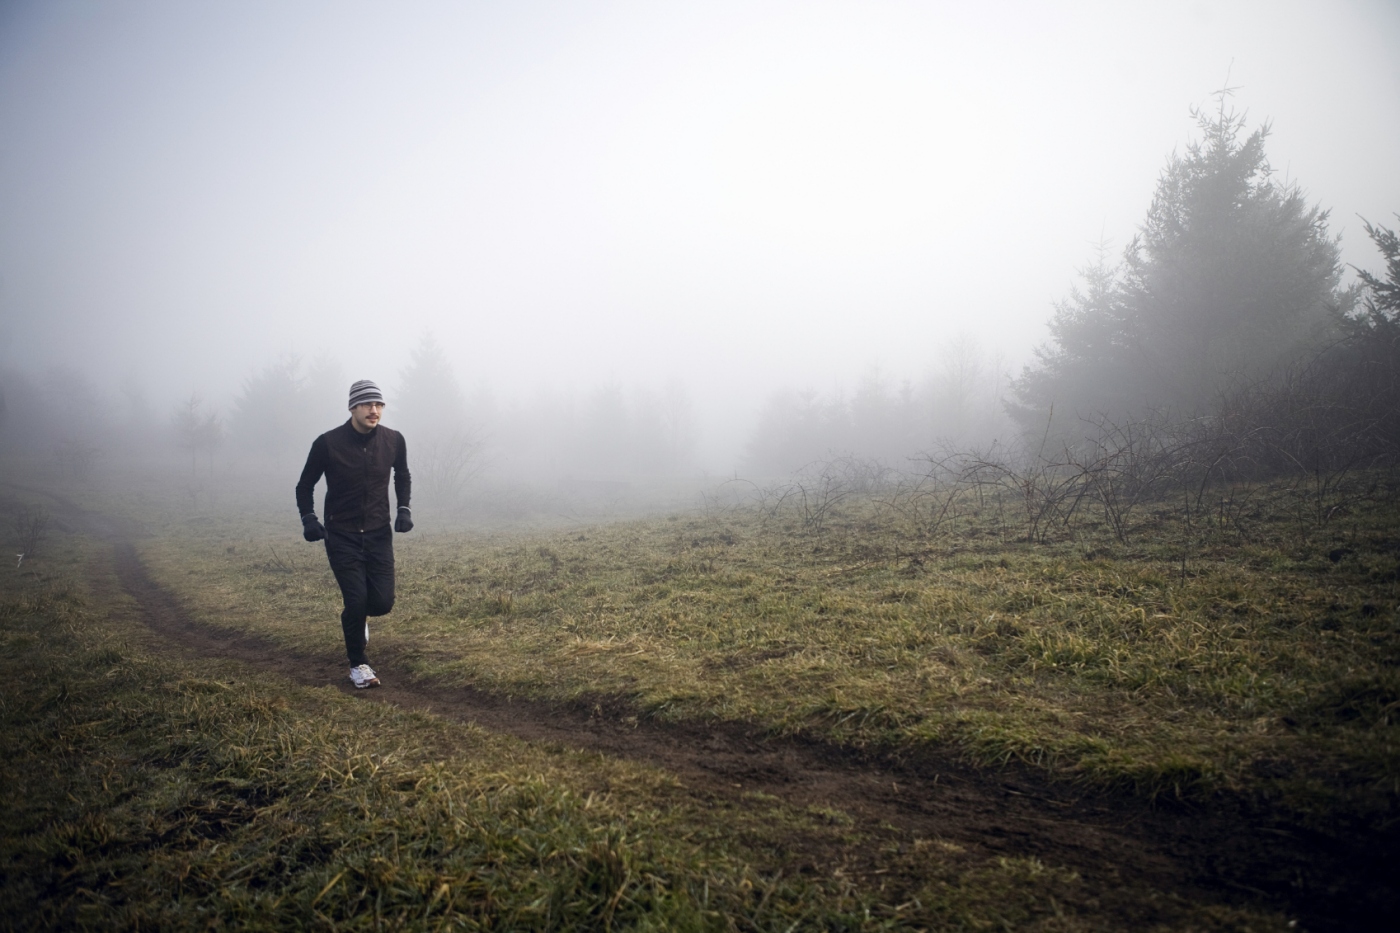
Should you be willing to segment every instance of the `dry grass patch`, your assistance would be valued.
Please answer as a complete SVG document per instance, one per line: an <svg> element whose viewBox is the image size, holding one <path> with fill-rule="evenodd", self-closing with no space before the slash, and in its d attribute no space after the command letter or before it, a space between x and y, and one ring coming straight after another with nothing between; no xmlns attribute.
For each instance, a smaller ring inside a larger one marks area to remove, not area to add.
<svg viewBox="0 0 1400 933"><path fill-rule="evenodd" d="M87 578L108 595L99 604L76 571L96 572L105 545L69 538L43 574L10 579L0 600L0 673L10 688L0 700L0 726L8 751L1 761L0 910L17 927L41 929L183 929L188 928L786 930L980 929L1109 930L1129 922L1161 929L1286 929L1274 913L1186 904L1177 895L1146 889L1109 907L1071 871L1028 859L971 857L955 845L892 842L882 857L895 889L862 884L838 863L806 872L804 850L834 852L871 843L845 813L831 808L798 809L759 794L728 800L696 800L655 769L585 753L537 747L424 715L357 701L331 689L303 689L230 662L178 660L159 654L110 579ZM624 660L656 637L589 638L570 633L555 655ZM204 546L193 536L179 550L189 568L239 560L237 550ZM312 575L312 569L272 570L223 581L215 600L258 593L265 574ZM265 632L284 635L286 622L249 611L237 618ZM796 656L752 656L735 674ZM224 623L231 619L214 606L199 611ZM269 599L283 600L289 588L268 586Z"/></svg>
<svg viewBox="0 0 1400 933"><path fill-rule="evenodd" d="M398 539L400 602L374 634L413 660L413 675L497 692L566 701L602 694L627 698L642 716L755 721L779 732L811 732L848 744L952 743L976 762L1021 760L1082 781L1130 786L1145 794L1189 795L1292 781L1303 787L1344 771L1350 789L1371 794L1400 769L1394 666L1400 651L1397 504L1382 499L1323 528L1301 528L1289 513L1260 517L1245 538L1225 528L1190 533L1168 524L1130 546L1083 530L1052 544L1008 541L1005 526L969 510L935 538L919 538L871 502L847 502L817 531L782 513L743 509L523 534L434 534L430 515L413 535ZM155 573L209 622L252 629L302 649L335 650L338 598L319 549L298 542L292 521L275 537L244 520L183 524L143 546ZM1292 779L1268 762L1296 761Z"/></svg>

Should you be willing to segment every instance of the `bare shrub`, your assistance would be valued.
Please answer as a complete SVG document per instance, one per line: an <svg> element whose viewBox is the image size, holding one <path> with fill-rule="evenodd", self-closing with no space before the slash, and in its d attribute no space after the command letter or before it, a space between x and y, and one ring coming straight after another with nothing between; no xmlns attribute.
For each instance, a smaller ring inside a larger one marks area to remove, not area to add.
<svg viewBox="0 0 1400 933"><path fill-rule="evenodd" d="M475 436L462 431L443 435L428 434L425 440L418 443L414 454L413 475L417 489L421 490L424 500L443 506L458 505L468 485L486 466L481 455L485 445Z"/></svg>
<svg viewBox="0 0 1400 933"><path fill-rule="evenodd" d="M49 521L48 513L42 506L20 505L15 509L14 524L18 549L17 564L21 564L26 557L31 559L41 551L46 539Z"/></svg>
<svg viewBox="0 0 1400 933"><path fill-rule="evenodd" d="M1224 468L1234 480L1273 481L1301 527L1322 527L1336 517L1375 497L1400 466L1400 348L1393 334L1362 329L1272 382L1236 388L1223 396L1217 406L1220 431L1235 442Z"/></svg>
<svg viewBox="0 0 1400 933"><path fill-rule="evenodd" d="M816 532L821 532L839 503L849 497L853 491L840 476L824 469L802 477L793 484L794 490L793 500L800 510L803 525Z"/></svg>
<svg viewBox="0 0 1400 933"><path fill-rule="evenodd" d="M713 522L723 522L749 505L757 506L760 512L766 514L768 500L774 493L774 488L761 487L750 481L736 477L708 490L703 490L698 494L700 502L699 510L702 517Z"/></svg>
<svg viewBox="0 0 1400 933"><path fill-rule="evenodd" d="M965 455L950 451L940 455L926 455L918 461L925 465L922 469L910 476L905 476L890 486L886 494L879 498L878 503L904 521L917 538L928 539L937 534L947 521L956 517L955 503L966 491L963 472Z"/></svg>
<svg viewBox="0 0 1400 933"><path fill-rule="evenodd" d="M223 429L217 414L203 411L203 401L198 394L194 393L176 407L171 416L171 422L177 447L188 451L191 457L191 476L197 475L197 458L201 452L207 456L209 472L213 473L213 453L223 441Z"/></svg>
<svg viewBox="0 0 1400 933"><path fill-rule="evenodd" d="M882 503L907 520L918 535L932 536L956 513L957 504L970 496L979 507L1019 514L1017 538L1042 544L1057 534L1075 535L1096 514L1119 542L1126 544L1135 533L1178 520L1187 534L1229 529L1248 536L1247 517L1258 509L1266 483L1302 521L1316 526L1377 494L1398 465L1394 451L1374 435L1380 418L1344 418L1339 411L1324 412L1316 394L1275 388L1241 391L1222 399L1214 415L1178 420L1156 411L1134 419L1112 419L1102 415L1081 421L1077 431L1052 441L1048 426L1035 450L999 448L925 456L921 474L897 487Z"/></svg>
<svg viewBox="0 0 1400 933"><path fill-rule="evenodd" d="M804 527L820 534L841 503L854 496L871 496L888 488L895 479L895 471L876 460L845 455L826 461L816 461L809 464L796 474L790 482L776 489L761 492L762 501L769 504L770 513L775 514L785 506L794 508Z"/></svg>

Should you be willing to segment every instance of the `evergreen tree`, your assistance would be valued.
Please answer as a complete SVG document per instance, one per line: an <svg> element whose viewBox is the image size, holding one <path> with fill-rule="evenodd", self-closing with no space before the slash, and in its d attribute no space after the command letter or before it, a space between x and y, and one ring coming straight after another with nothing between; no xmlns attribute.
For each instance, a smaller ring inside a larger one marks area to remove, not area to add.
<svg viewBox="0 0 1400 933"><path fill-rule="evenodd" d="M1195 113L1203 138L1168 161L1143 225L1116 269L1102 262L1085 274L1085 289L1058 306L1050 327L1052 342L1014 385L1023 421L1039 416L1050 404L1081 415L1166 409L1189 415L1205 409L1226 386L1266 380L1321 343L1347 295L1339 290L1340 268L1337 243L1327 230L1327 212L1309 205L1297 185L1276 181L1266 157L1267 124L1244 136L1245 118L1225 111L1223 104L1214 118Z"/></svg>
<svg viewBox="0 0 1400 933"><path fill-rule="evenodd" d="M307 366L296 356L287 355L246 377L230 412L228 427L240 455L258 457L280 464L304 458L312 439L347 417L345 403L347 382L343 377L339 365L328 357L321 356Z"/></svg>
<svg viewBox="0 0 1400 933"><path fill-rule="evenodd" d="M1386 266L1386 278L1382 279L1365 270L1357 270L1365 295L1362 306L1366 309L1365 322L1373 327L1394 326L1400 324L1400 237L1393 230L1363 222L1367 233L1385 258Z"/></svg>
<svg viewBox="0 0 1400 933"><path fill-rule="evenodd" d="M303 455L314 434L308 435L300 360L293 356L285 356L244 379L241 393L234 401L228 425L240 451L266 457L294 457L299 453ZM177 418L187 418L183 412Z"/></svg>
<svg viewBox="0 0 1400 933"><path fill-rule="evenodd" d="M1119 270L1109 264L1102 248L1096 264L1080 270L1083 287L1073 287L1068 298L1058 302L1048 326L1052 342L1036 348L1037 365L1027 367L1011 388L1020 401L1009 406L1014 417L1026 424L1042 423L1048 409L1089 414L1104 410L1109 399L1132 380L1128 317Z"/></svg>
<svg viewBox="0 0 1400 933"><path fill-rule="evenodd" d="M425 334L411 356L409 364L400 374L400 388L389 400L384 422L406 433L415 492L421 492L424 500L443 507L456 503L469 481L481 468L482 433L470 418L467 403L450 362L440 346L430 334Z"/></svg>
<svg viewBox="0 0 1400 933"><path fill-rule="evenodd" d="M432 334L425 334L412 352L409 364L400 374L400 388L390 400L391 413L386 409L385 422L398 425L408 431L445 435L467 430L467 405L452 365Z"/></svg>

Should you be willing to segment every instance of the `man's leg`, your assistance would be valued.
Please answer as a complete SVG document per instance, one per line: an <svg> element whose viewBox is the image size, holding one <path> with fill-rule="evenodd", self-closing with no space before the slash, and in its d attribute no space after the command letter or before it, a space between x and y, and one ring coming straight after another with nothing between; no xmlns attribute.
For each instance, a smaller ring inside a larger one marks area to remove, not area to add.
<svg viewBox="0 0 1400 933"><path fill-rule="evenodd" d="M363 534L364 548L365 574L367 591L366 612L368 616L384 616L392 610L395 599L395 581L392 527L388 526L380 530Z"/></svg>
<svg viewBox="0 0 1400 933"><path fill-rule="evenodd" d="M327 554L332 571L342 592L343 608L341 620L350 667L368 663L365 653L365 624L369 606L369 586L366 555L362 534L328 529L326 541Z"/></svg>

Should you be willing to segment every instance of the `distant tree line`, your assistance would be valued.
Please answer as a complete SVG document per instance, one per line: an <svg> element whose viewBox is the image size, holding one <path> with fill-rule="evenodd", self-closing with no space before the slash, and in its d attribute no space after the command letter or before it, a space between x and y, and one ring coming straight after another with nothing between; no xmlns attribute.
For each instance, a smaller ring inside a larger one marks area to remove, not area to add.
<svg viewBox="0 0 1400 933"><path fill-rule="evenodd" d="M117 443L135 439L141 434L140 413L136 405L128 404L114 412L96 384L82 372L68 367L52 367L39 373L4 366L0 371L0 398L4 400L3 429L0 433L0 453L40 461L55 474L69 478L86 478L104 450Z"/></svg>
<svg viewBox="0 0 1400 933"><path fill-rule="evenodd" d="M569 393L542 392L525 399L502 402L486 389L465 390L446 351L431 334L424 335L411 353L408 364L398 373L379 379L388 401L384 423L406 432L417 498L440 507L460 503L475 479L488 476L492 482L554 483L562 479L607 480L685 474L694 468L695 422L691 400L681 387L628 391L617 385L603 385L580 397ZM304 369L297 359L285 358L249 377L231 408L228 431L240 450L257 452L268 461L283 463L304 455L311 439L343 416L346 379L338 367L323 362Z"/></svg>
<svg viewBox="0 0 1400 933"><path fill-rule="evenodd" d="M642 478L688 476L696 471L697 427L693 403L687 391L676 382L659 387L624 386L613 381L579 395L545 389L493 409L492 457L496 471L502 475L548 482L585 483L600 481L625 482Z"/></svg>
<svg viewBox="0 0 1400 933"><path fill-rule="evenodd" d="M608 383L585 393L546 392L502 403L484 388L465 391L443 346L426 334L411 352L408 364L397 373L375 374L389 401L384 423L407 434L417 499L440 507L460 504L477 478L489 477L492 483L555 484L562 480L591 482L688 475L696 471L696 421L690 395L679 385L628 388ZM290 474L298 468L314 437L348 418L345 405L350 376L333 360L284 356L249 373L235 395L220 404L192 391L162 413L154 410L134 376L121 385L119 393L104 393L83 372L55 367L37 374L19 369L0 369L1 454L41 461L65 476L87 476L101 458L169 462L200 485L221 468Z"/></svg>
<svg viewBox="0 0 1400 933"><path fill-rule="evenodd" d="M975 338L964 332L955 336L938 349L935 365L919 381L907 380L894 387L877 370L867 374L849 394L836 392L825 396L812 391L780 390L767 398L746 448L743 469L748 476L775 476L799 471L811 464L852 457L874 460L899 469L933 449L986 446L1016 430L1004 411L1007 381L1000 358L984 352Z"/></svg>

